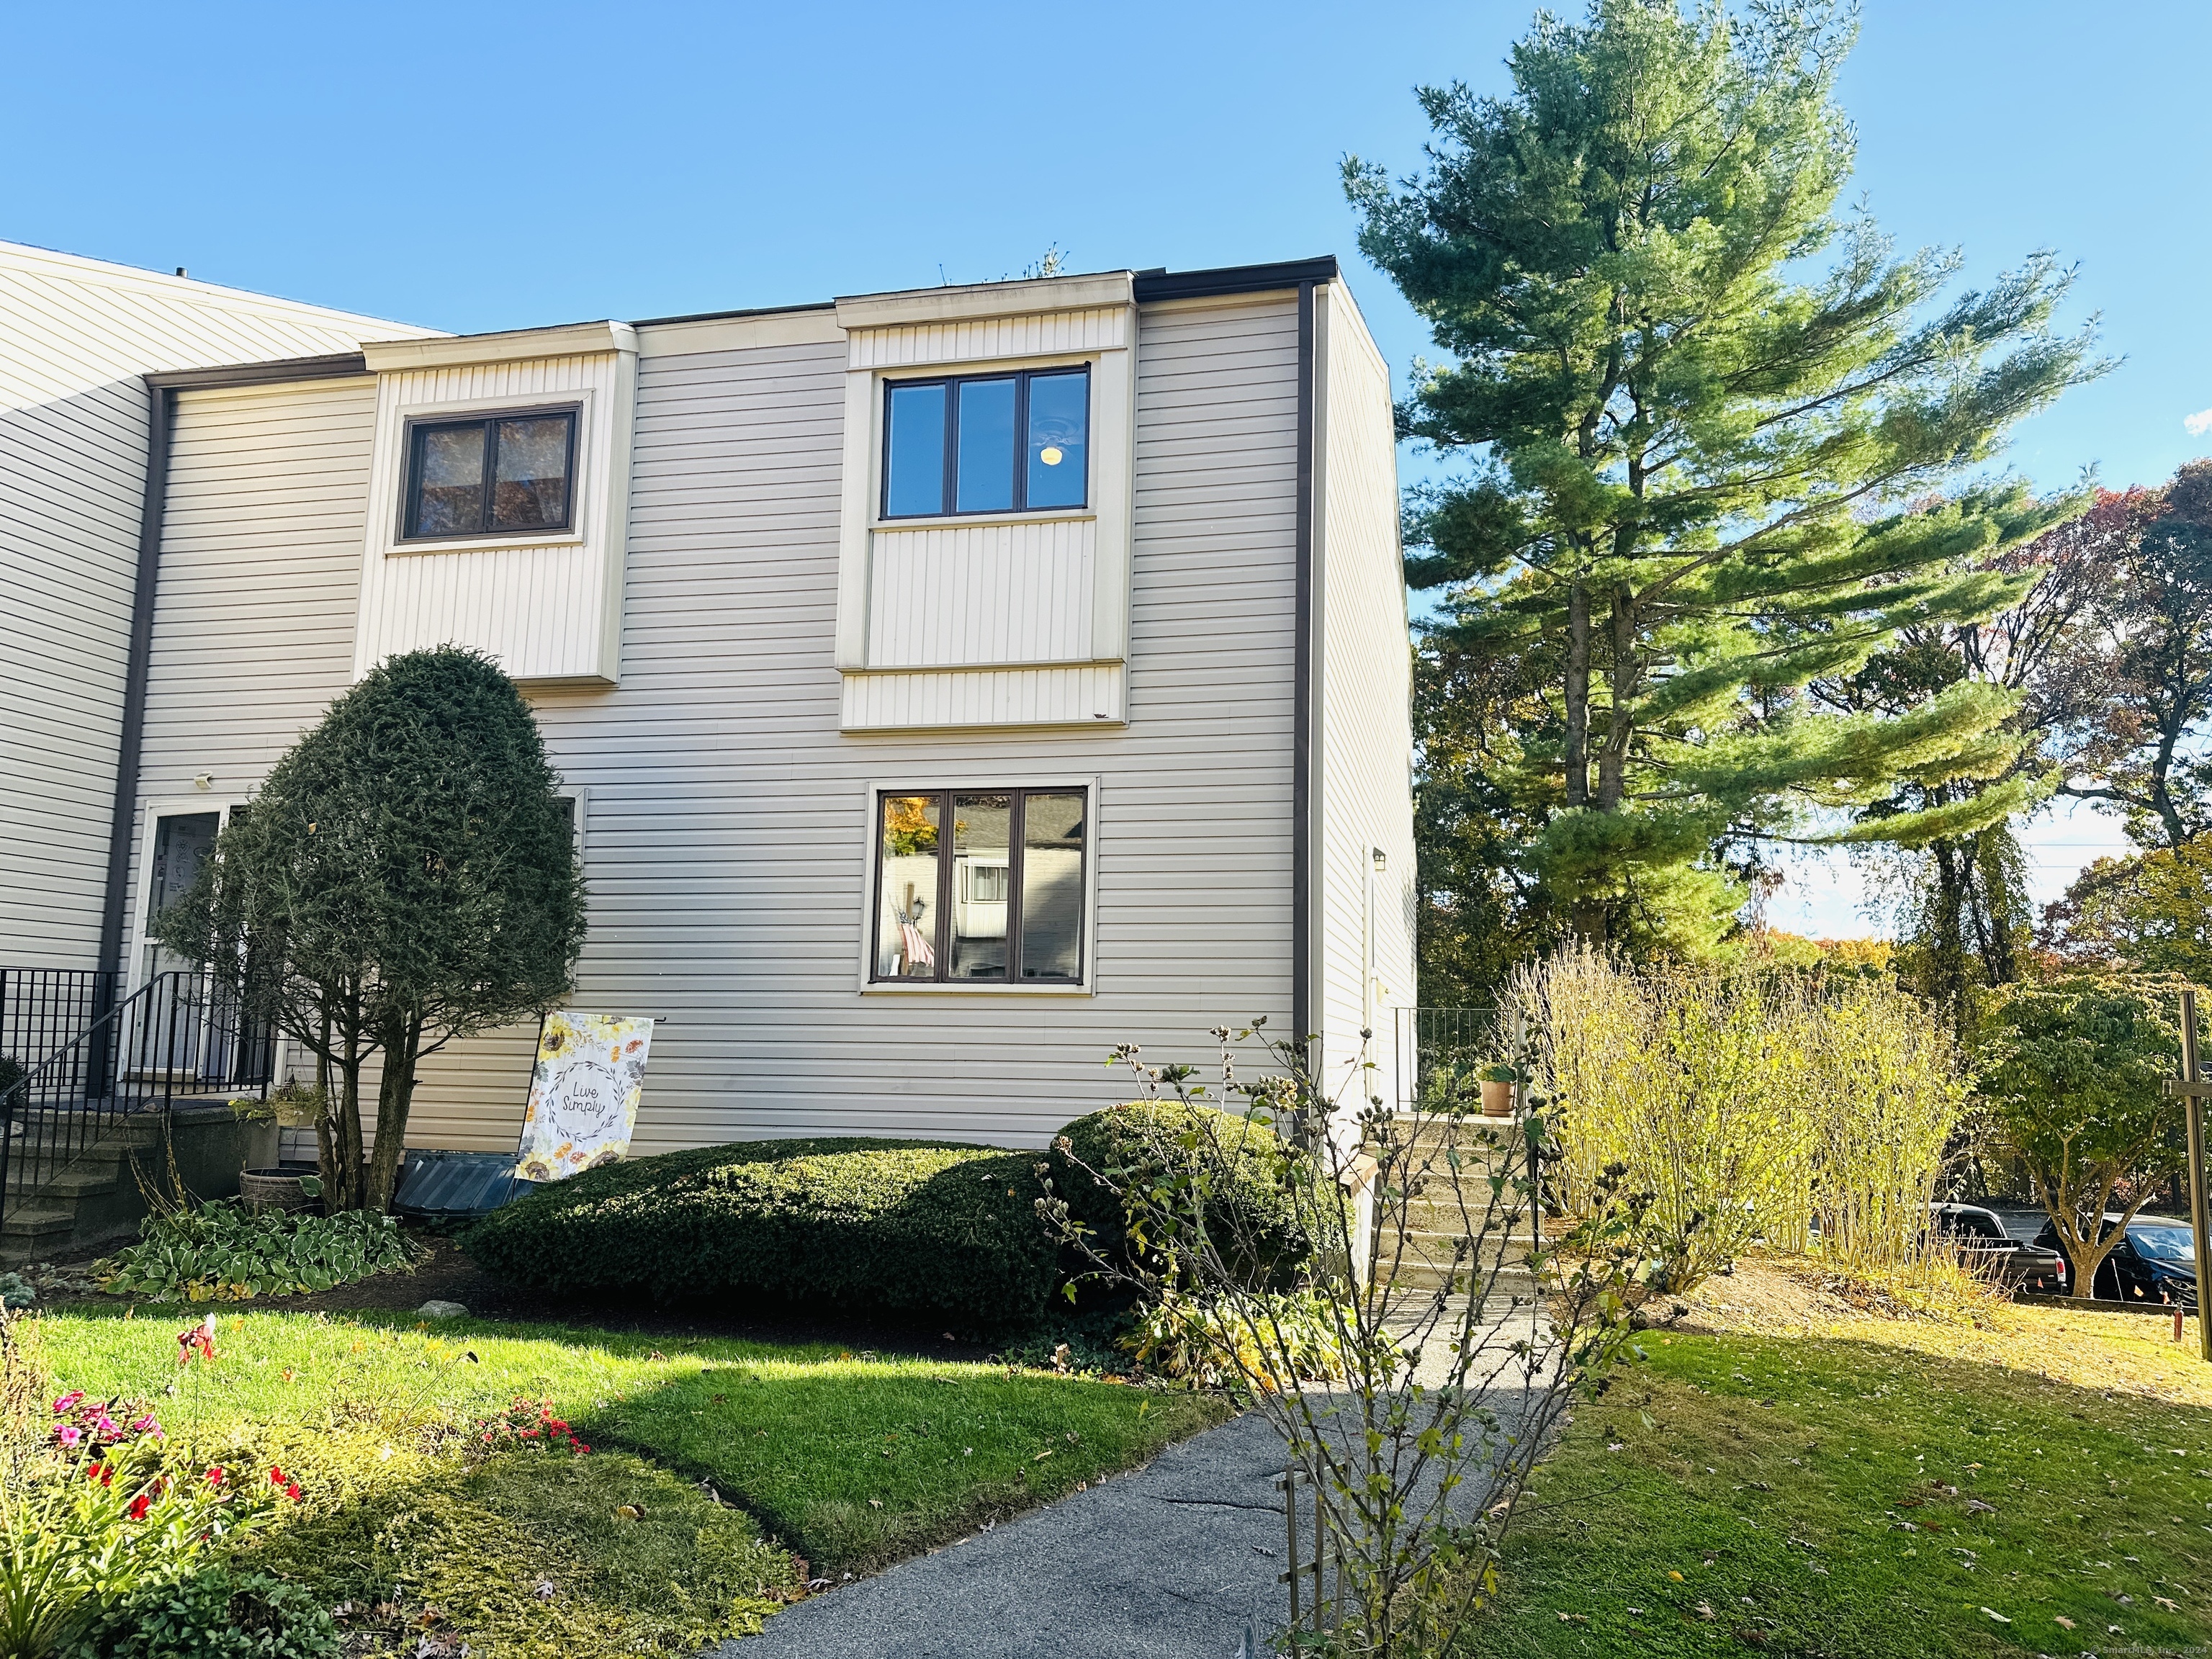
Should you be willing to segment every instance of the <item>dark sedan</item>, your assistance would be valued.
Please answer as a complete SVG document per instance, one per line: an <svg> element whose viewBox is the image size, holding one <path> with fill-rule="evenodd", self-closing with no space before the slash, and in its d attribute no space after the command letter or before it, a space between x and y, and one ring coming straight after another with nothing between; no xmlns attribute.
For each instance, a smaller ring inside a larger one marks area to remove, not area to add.
<svg viewBox="0 0 2212 1659"><path fill-rule="evenodd" d="M2097 1298L2137 1304L2178 1304L2193 1310L2198 1298L2192 1231L2185 1223L2163 1218L2139 1216L2127 1224L2125 1233L2097 1268L2094 1291ZM2038 1245L2063 1253L2055 1227L2047 1222L2035 1241ZM2106 1212L2101 1237L2109 1237L2122 1224L2118 1213Z"/></svg>
<svg viewBox="0 0 2212 1659"><path fill-rule="evenodd" d="M2064 1294L2069 1285L2068 1263L2063 1255L2038 1241L2031 1245L2011 1238L2001 1218L1987 1208L1960 1203L1941 1203L1931 1206L1931 1221L1937 1237L1957 1249L1964 1263L1978 1271L1989 1272L2008 1287L2034 1293Z"/></svg>

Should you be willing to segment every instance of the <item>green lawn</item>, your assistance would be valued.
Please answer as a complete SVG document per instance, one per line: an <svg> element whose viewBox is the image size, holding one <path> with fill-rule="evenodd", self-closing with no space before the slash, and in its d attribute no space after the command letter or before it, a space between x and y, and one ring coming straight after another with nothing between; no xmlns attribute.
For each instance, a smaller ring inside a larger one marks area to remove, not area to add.
<svg viewBox="0 0 2212 1659"><path fill-rule="evenodd" d="M216 1361L179 1367L177 1335L202 1311L139 1308L128 1318L104 1310L55 1313L39 1321L55 1386L151 1399L170 1434L210 1446L241 1443L298 1477L308 1497L294 1523L254 1553L338 1600L439 1607L458 1632L497 1638L502 1652L560 1652L563 1643L674 1644L706 1626L667 1621L678 1603L746 1628L797 1583L787 1548L816 1577L863 1571L1126 1468L1227 1413L1218 1400L991 1365L859 1355L833 1348L622 1334L557 1326L220 1310ZM549 1400L595 1450L582 1460L526 1453L471 1468L458 1432L518 1395Z"/></svg>
<svg viewBox="0 0 2212 1659"><path fill-rule="evenodd" d="M2203 1654L2212 1642L2212 1410L2056 1382L2033 1373L1857 1341L1729 1335L1644 1339L1647 1358L1604 1398L1583 1402L1561 1447L1543 1468L1506 1553L1504 1594L1469 1646L1475 1655L1731 1655L1762 1652L1856 1659L1986 1654Z"/></svg>

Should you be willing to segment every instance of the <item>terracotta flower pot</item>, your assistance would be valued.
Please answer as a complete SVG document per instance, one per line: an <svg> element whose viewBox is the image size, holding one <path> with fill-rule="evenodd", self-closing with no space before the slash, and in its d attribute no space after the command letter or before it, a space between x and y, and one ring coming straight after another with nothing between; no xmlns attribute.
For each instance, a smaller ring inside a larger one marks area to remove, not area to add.
<svg viewBox="0 0 2212 1659"><path fill-rule="evenodd" d="M1486 1116L1510 1116L1512 1111L1514 1084L1506 1080L1481 1079L1480 1085L1482 1113Z"/></svg>

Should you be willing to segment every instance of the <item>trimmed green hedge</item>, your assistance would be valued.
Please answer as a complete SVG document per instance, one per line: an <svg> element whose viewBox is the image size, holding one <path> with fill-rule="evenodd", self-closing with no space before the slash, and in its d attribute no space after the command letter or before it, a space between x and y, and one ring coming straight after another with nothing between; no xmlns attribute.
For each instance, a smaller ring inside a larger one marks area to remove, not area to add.
<svg viewBox="0 0 2212 1659"><path fill-rule="evenodd" d="M1076 1120L1062 1130L1074 1162L1055 1145L1049 1157L1054 1193L1067 1202L1071 1217L1091 1229L1093 1244L1103 1255L1129 1259L1123 1201L1076 1163L1123 1182L1158 1183L1174 1163L1206 1149L1209 1139L1219 1148L1218 1185L1206 1207L1207 1233L1255 1287L1284 1290L1298 1282L1315 1253L1289 1187L1303 1165L1285 1158L1272 1127L1219 1109L1164 1101L1124 1103Z"/></svg>
<svg viewBox="0 0 2212 1659"><path fill-rule="evenodd" d="M608 1165L538 1190L477 1223L460 1241L466 1254L488 1269L514 1282L566 1292L646 1293L659 1300L743 1293L947 1316L988 1326L1012 1325L1040 1316L1057 1281L1055 1246L1037 1214L1036 1154L949 1142L827 1138L737 1143Z"/></svg>

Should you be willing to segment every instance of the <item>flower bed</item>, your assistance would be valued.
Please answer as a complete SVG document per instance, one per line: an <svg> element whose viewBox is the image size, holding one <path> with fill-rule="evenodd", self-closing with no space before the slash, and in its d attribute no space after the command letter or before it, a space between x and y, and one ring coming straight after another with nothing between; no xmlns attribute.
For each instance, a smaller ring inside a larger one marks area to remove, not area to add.
<svg viewBox="0 0 2212 1659"><path fill-rule="evenodd" d="M219 1201L145 1219L139 1242L100 1264L100 1282L108 1291L167 1301L240 1301L264 1294L314 1293L379 1273L409 1271L421 1253L392 1217L352 1211L329 1217L297 1212L247 1211L234 1202Z"/></svg>

